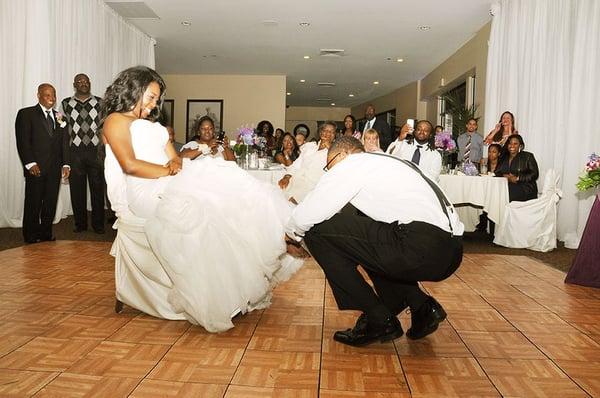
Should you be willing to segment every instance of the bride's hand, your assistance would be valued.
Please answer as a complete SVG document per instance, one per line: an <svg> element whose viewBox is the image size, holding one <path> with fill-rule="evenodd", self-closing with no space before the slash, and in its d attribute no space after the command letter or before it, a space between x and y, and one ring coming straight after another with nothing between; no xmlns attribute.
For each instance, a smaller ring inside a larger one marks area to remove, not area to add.
<svg viewBox="0 0 600 398"><path fill-rule="evenodd" d="M182 167L182 162L181 158L177 157L172 159L164 166L168 169L169 172L168 175L174 175L181 171Z"/></svg>

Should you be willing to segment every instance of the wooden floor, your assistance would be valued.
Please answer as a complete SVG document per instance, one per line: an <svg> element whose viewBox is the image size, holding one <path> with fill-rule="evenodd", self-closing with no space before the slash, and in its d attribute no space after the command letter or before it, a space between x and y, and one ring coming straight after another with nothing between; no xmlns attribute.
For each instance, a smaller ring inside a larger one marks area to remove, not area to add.
<svg viewBox="0 0 600 398"><path fill-rule="evenodd" d="M114 314L114 279L112 258L108 255L109 243L59 241L0 251L0 396L70 397L95 396L174 397L385 397L504 396L539 397L600 396L600 290L563 284L564 274L527 257L491 255L467 255L457 274L444 282L423 284L448 311L448 319L435 334L416 342L402 337L391 343L374 345L360 349L340 345L330 338L335 330L353 325L356 313L338 311L320 268L311 260L293 279L276 289L272 307L240 318L230 332L214 335L184 321L167 321L149 317L128 307L123 314ZM400 316L405 330L409 327L410 314Z"/></svg>

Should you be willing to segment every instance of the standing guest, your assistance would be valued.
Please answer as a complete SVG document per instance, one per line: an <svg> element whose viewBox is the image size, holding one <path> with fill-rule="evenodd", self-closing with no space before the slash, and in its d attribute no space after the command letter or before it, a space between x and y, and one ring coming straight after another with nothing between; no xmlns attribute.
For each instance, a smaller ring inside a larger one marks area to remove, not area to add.
<svg viewBox="0 0 600 398"><path fill-rule="evenodd" d="M392 140L390 126L383 118L375 116L375 108L371 104L367 106L365 113L365 118L366 120L361 130L364 134L368 129L372 128L376 130L379 134L380 138L380 142L381 148L385 151L388 147Z"/></svg>
<svg viewBox="0 0 600 398"><path fill-rule="evenodd" d="M364 133L361 141L364 146L366 152L382 152L379 141L379 136L378 132L374 129L369 129Z"/></svg>
<svg viewBox="0 0 600 398"><path fill-rule="evenodd" d="M484 142L489 145L493 143L497 143L503 146L507 140L509 136L515 134L519 134L515 127L515 121L514 116L510 111L505 111L501 116L499 121L486 137Z"/></svg>
<svg viewBox="0 0 600 398"><path fill-rule="evenodd" d="M207 116L203 116L199 121L197 135L189 142L182 146L179 157L196 158L203 149L203 147L214 157L221 157L228 161L236 161L235 154L229 145L229 141L225 135L222 142L217 140L214 135L215 127L213 120Z"/></svg>
<svg viewBox="0 0 600 398"><path fill-rule="evenodd" d="M281 140L281 144L280 148L276 152L274 157L276 162L285 166L289 166L299 157L300 153L295 140L291 133L285 133Z"/></svg>
<svg viewBox="0 0 600 398"><path fill-rule="evenodd" d="M532 153L524 151L525 144L521 135L514 134L507 140L507 149L508 155L503 157L500 164L495 172L496 176L502 176L508 179L509 197L509 201L525 201L537 198L538 191L536 181L539 176L538 166L535 158Z"/></svg>
<svg viewBox="0 0 600 398"><path fill-rule="evenodd" d="M477 164L481 161L483 148L483 139L481 135L477 133L478 124L476 118L471 118L467 120L466 131L457 138L457 144L459 149L458 156L458 161L469 162Z"/></svg>
<svg viewBox="0 0 600 398"><path fill-rule="evenodd" d="M262 120L264 121L259 122L256 129L256 133L258 137L264 137L266 144L266 148L269 152L276 148L277 143L274 138L274 128L271 122L267 120Z"/></svg>
<svg viewBox="0 0 600 398"><path fill-rule="evenodd" d="M23 167L25 179L25 189L23 223L23 235L26 243L34 243L42 241L55 241L52 231L52 224L55 214L61 177L65 179L69 177L70 169L68 162L68 130L67 123L60 113L56 112L53 108L56 103L56 95L54 87L46 82L38 86L37 95L39 103L33 106L21 109L17 113L15 127L17 148Z"/></svg>
<svg viewBox="0 0 600 398"><path fill-rule="evenodd" d="M343 136L352 136L358 139L361 139L362 135L361 131L359 131L356 127L356 119L350 114L349 114L344 117L344 129L342 133Z"/></svg>
<svg viewBox="0 0 600 398"><path fill-rule="evenodd" d="M443 126L439 125L436 125L434 129L436 135L437 134L443 132L444 130Z"/></svg>
<svg viewBox="0 0 600 398"><path fill-rule="evenodd" d="M409 339L420 339L434 332L446 317L445 311L437 301L419 288L418 281L440 281L449 277L460 266L463 250L461 238L464 228L452 206L438 186L409 162L381 154L365 153L362 144L353 137L341 137L330 147L327 158L328 171L310 194L295 208L285 229L288 241L299 241L303 238L311 254L323 269L339 308L343 310L357 310L362 312L354 328L335 332L333 339L341 343L353 346L362 346L377 341L389 341L401 336L404 332L396 316L408 305L411 311L411 328L406 332ZM357 268L360 263L373 283L373 288L368 284Z"/></svg>
<svg viewBox="0 0 600 398"><path fill-rule="evenodd" d="M402 128L398 139L390 145L387 153L402 159L411 161L415 164L429 177L438 182L441 169L442 162L440 153L435 149L435 137L431 134L433 127L431 123L427 120L423 120L418 122L413 136L409 136L410 130L409 126L405 124Z"/></svg>
<svg viewBox="0 0 600 398"><path fill-rule="evenodd" d="M73 210L75 227L73 231L77 233L87 230L88 226L87 199L87 188L89 184L92 213L92 228L96 233L101 234L105 233L104 226L105 186L103 161L98 151L102 144L99 129L100 119L100 98L91 94L91 85L88 75L81 73L75 76L73 84L75 94L62 100L61 106L69 125L70 140L69 151L71 170L69 181L71 200Z"/></svg>
<svg viewBox="0 0 600 398"><path fill-rule="evenodd" d="M309 142L304 145L299 157L288 167L287 172L278 182L279 187L285 190L290 201L294 203L299 203L314 187L320 178L324 173L324 166L326 166L327 152L335 138L336 128L336 124L332 121L327 121L319 126L319 132L320 138L319 142Z"/></svg>

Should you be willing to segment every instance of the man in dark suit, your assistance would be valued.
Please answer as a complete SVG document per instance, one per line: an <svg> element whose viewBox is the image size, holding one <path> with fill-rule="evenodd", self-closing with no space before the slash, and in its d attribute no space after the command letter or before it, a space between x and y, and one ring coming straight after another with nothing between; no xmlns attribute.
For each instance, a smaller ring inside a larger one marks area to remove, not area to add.
<svg viewBox="0 0 600 398"><path fill-rule="evenodd" d="M361 130L363 134L370 128L374 129L378 132L379 136L380 144L381 149L385 152L387 148L392 141L391 129L389 125L383 118L375 116L375 110L373 105L369 104L366 109L365 113L365 117L366 121L363 125Z"/></svg>
<svg viewBox="0 0 600 398"><path fill-rule="evenodd" d="M26 243L35 243L41 241L53 241L52 224L56 209L57 201L61 178L68 178L70 170L68 163L68 153L65 147L68 143L67 124L62 115L53 109L56 102L56 95L54 87L46 82L38 87L37 95L39 103L30 107L20 109L17 115L15 125L17 149L24 168L25 183L25 192L23 222L23 235Z"/></svg>

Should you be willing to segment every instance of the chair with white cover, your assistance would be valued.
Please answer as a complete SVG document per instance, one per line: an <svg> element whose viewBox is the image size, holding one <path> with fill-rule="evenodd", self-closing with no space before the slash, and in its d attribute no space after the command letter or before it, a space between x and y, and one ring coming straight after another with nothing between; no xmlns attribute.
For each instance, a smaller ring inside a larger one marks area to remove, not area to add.
<svg viewBox="0 0 600 398"><path fill-rule="evenodd" d="M130 211L127 203L126 186L126 177L108 145L106 147L105 174L107 186L107 193L113 209L117 216L117 220L113 227L117 228L117 235L109 253L115 257L116 312L120 312L124 303L145 313L160 318L176 320L182 320L186 319L181 311L173 307L167 299L172 288L172 282L150 246L144 228L146 220L136 216Z"/></svg>
<svg viewBox="0 0 600 398"><path fill-rule="evenodd" d="M503 222L498 224L495 231L494 243L503 246L513 248L523 248L543 252L547 252L556 248L557 234L556 230L557 216L557 204L562 196L562 192L559 188L559 177L554 169L549 169L545 175L542 193L538 198L523 202L516 201L510 202L505 210Z"/></svg>

